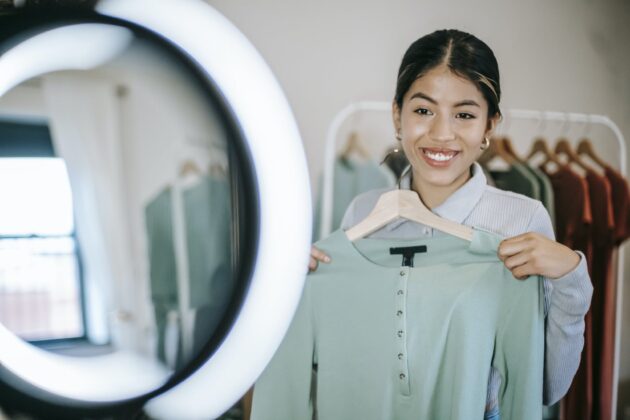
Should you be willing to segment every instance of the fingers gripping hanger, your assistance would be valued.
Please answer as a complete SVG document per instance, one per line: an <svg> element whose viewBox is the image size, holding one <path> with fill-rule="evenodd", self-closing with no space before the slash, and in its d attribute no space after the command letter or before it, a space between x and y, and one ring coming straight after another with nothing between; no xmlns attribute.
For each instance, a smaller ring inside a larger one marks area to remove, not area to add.
<svg viewBox="0 0 630 420"><path fill-rule="evenodd" d="M418 194L412 190L400 189L400 184L397 189L386 192L380 196L375 206L367 217L357 224L345 232L348 239L352 241L362 238L383 227L393 221L402 218L426 225L451 235L472 242L473 232L472 228L443 218L435 214L428 209L421 200Z"/></svg>

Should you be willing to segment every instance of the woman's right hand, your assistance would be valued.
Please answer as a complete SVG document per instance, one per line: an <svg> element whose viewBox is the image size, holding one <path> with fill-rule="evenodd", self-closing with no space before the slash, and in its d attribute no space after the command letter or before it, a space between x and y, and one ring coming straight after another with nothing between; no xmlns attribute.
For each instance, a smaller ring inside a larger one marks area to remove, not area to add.
<svg viewBox="0 0 630 420"><path fill-rule="evenodd" d="M319 262L330 263L331 259L328 255L314 246L312 246L311 251L309 265L309 272L313 272L317 269Z"/></svg>

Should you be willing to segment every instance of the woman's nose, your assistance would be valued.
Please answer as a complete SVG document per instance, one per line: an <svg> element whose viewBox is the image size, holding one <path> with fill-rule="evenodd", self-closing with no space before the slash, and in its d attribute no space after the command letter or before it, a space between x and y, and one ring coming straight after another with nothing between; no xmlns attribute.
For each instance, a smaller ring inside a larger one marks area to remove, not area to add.
<svg viewBox="0 0 630 420"><path fill-rule="evenodd" d="M432 139L438 141L449 141L454 140L455 136L454 132L451 126L451 122L449 116L442 116L438 114L434 118L429 134Z"/></svg>

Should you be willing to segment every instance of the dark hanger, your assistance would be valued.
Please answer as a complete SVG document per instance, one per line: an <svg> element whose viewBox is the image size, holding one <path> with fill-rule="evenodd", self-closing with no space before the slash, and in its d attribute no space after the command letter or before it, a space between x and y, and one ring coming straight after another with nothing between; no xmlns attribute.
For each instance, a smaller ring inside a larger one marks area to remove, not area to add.
<svg viewBox="0 0 630 420"><path fill-rule="evenodd" d="M349 159L353 153L357 154L362 158L367 160L370 159L370 153L366 149L360 140L358 133L356 131L352 131L349 136L344 148L340 155L344 159Z"/></svg>
<svg viewBox="0 0 630 420"><path fill-rule="evenodd" d="M216 177L221 178L225 177L227 175L227 171L224 165L214 162L216 163L213 163L209 166L208 173L212 176Z"/></svg>
<svg viewBox="0 0 630 420"><path fill-rule="evenodd" d="M196 175L200 175L202 173L201 171L195 162L191 160L187 160L180 166L179 177L183 177L190 174Z"/></svg>
<svg viewBox="0 0 630 420"><path fill-rule="evenodd" d="M525 159L525 161L530 161L537 153L542 153L545 159L541 166L544 166L551 162L559 166L564 166L558 159L554 152L552 151L547 142L544 138L538 136L534 141L529 153Z"/></svg>
<svg viewBox="0 0 630 420"><path fill-rule="evenodd" d="M501 141L501 146L500 146L503 150L504 153L509 156L515 161L519 163L524 163L524 160L517 154L511 141L507 136L504 136Z"/></svg>
<svg viewBox="0 0 630 420"><path fill-rule="evenodd" d="M568 159L569 163L574 163L583 169L587 171L595 171L589 165L585 164L582 160L574 150L569 142L566 138L562 138L558 140L556 145L555 150L556 155L565 155Z"/></svg>
<svg viewBox="0 0 630 420"><path fill-rule="evenodd" d="M489 147L487 148L478 160L481 165L487 167L489 163L493 160L497 158L501 159L508 164L511 165L515 162L516 158L505 150L503 142L503 138L497 137L493 137L490 141Z"/></svg>
<svg viewBox="0 0 630 420"><path fill-rule="evenodd" d="M580 141L576 150L578 155L584 155L588 156L591 160L604 169L610 166L600 158L595 152L593 148L592 144L588 138L585 138Z"/></svg>

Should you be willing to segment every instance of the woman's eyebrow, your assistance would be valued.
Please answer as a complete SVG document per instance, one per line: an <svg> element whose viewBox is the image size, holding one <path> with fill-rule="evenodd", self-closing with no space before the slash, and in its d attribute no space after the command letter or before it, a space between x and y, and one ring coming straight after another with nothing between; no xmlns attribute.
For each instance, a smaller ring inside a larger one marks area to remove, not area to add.
<svg viewBox="0 0 630 420"><path fill-rule="evenodd" d="M465 100L459 102L454 105L455 107L466 106L475 106L480 107L480 106L476 101L472 100Z"/></svg>
<svg viewBox="0 0 630 420"><path fill-rule="evenodd" d="M421 92L415 92L410 98L410 100L417 98L422 99L424 99L433 104L437 105L437 101L432 98L429 96Z"/></svg>
<svg viewBox="0 0 630 420"><path fill-rule="evenodd" d="M437 105L437 101L429 96L421 92L415 92L410 98L410 100L418 98L418 99L422 99L426 100L431 103ZM453 107L470 106L475 106L480 107L480 105L475 101L471 99L467 99L456 103Z"/></svg>

